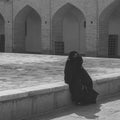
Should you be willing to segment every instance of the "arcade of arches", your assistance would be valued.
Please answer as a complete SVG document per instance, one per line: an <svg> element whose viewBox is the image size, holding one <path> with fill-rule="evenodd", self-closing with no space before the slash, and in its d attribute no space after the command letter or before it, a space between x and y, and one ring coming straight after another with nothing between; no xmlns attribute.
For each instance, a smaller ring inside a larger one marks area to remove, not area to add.
<svg viewBox="0 0 120 120"><path fill-rule="evenodd" d="M49 15L47 17L43 14L35 9L31 6L27 5L18 12L14 18L12 32L13 37L12 38L12 52L25 53L40 53L57 54L61 55L66 54L73 50L77 51L81 54L87 56L89 56L88 51L92 52L95 54L92 56L116 57L120 57L120 4L119 0L110 0L114 2L112 2L107 6L101 10L101 12L97 11L98 16L96 18L96 14L94 11L93 14L95 20L98 17L96 25L94 20L88 20L89 16L88 12L90 11L89 9L77 7L78 6L71 4L73 3L66 3L64 4L54 12L51 10L53 14L46 14ZM5 19L2 15L2 12L0 15L0 52L6 52L5 47L6 49L6 33L7 35L5 24L6 26L6 22ZM88 46L92 46L92 39L96 39L94 45L95 43L94 48ZM45 48L47 52L44 52L44 45L46 43L51 45L45 45L49 48ZM46 40L46 37L48 33L49 38L50 39ZM45 18L49 17L49 20ZM94 28L93 30L90 28ZM90 32L87 30L91 30ZM98 7L100 7L99 4ZM46 19L46 21L43 20ZM91 26L94 25L93 27ZM49 41L48 43L46 42Z"/></svg>

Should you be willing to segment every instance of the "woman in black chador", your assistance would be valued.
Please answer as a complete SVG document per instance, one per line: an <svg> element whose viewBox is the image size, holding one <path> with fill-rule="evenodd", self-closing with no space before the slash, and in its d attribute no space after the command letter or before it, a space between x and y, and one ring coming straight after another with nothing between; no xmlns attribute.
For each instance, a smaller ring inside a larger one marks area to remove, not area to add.
<svg viewBox="0 0 120 120"><path fill-rule="evenodd" d="M82 57L75 51L71 51L69 55L66 63L64 72L64 76L65 84L66 82L69 86L69 88L71 95L72 101L76 104L80 104L84 105L94 103L96 103L96 99L98 94L93 88L93 83L91 78L85 69L84 69L82 65L83 61Z"/></svg>

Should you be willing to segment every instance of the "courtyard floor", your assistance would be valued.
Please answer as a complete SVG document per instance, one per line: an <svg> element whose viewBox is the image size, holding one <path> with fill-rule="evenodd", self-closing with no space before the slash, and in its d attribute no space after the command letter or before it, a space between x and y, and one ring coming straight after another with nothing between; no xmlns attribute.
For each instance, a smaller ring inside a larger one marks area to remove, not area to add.
<svg viewBox="0 0 120 120"><path fill-rule="evenodd" d="M20 88L35 86L37 85L49 83L62 82L64 81L64 68L67 57L68 56L62 56L48 55L30 54L26 54L8 53L0 53L0 91L4 90ZM120 59L100 58L84 57L84 63L83 65L87 71L88 71L91 76L93 80L98 80L102 78L105 78L115 76L120 76Z"/></svg>

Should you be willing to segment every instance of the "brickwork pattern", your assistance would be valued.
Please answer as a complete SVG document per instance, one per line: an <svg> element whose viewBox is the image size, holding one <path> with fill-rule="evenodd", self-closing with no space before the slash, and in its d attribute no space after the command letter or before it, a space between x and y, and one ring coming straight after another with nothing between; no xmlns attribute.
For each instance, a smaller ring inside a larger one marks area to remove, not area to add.
<svg viewBox="0 0 120 120"><path fill-rule="evenodd" d="M51 50L52 52L52 43L55 38L54 37L52 33L52 31L56 31L56 29L54 29L54 25L52 28L52 21L53 17L57 11L65 5L69 3L77 8L84 14L86 21L86 54L89 55L89 54L97 56L98 54L107 56L107 52L105 48L107 46L106 45L102 48L103 44L99 42L102 39L104 40L108 38L104 37L104 33L106 33L105 27L103 27L104 25L99 24L99 20L104 11L106 13L105 15L109 14L109 12L112 8L114 10L120 4L119 0L90 0L92 1L86 0L33 0L11 0L9 1L0 1L0 12L3 17L4 17L5 23L5 40L6 38L5 47L5 51L8 52L12 52L13 47L15 47L13 44L14 36L14 32L15 30L13 29L14 25L15 19L19 12L27 5L34 9L40 15L41 19L41 40L42 52L45 53L50 53ZM61 36L58 35L58 38L61 39ZM108 14L106 11L106 9L108 9ZM100 50L98 48L104 49L102 50ZM61 27L58 28L61 29ZM60 26L62 25L57 25ZM62 30L57 30L60 31Z"/></svg>

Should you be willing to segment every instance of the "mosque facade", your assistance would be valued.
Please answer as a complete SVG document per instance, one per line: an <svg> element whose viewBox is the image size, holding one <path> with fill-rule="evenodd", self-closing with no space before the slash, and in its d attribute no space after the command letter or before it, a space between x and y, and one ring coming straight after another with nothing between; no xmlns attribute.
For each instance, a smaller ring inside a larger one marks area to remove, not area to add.
<svg viewBox="0 0 120 120"><path fill-rule="evenodd" d="M74 50L79 52L81 55L86 56L109 57L120 57L120 0L0 0L0 52L26 53L54 54L59 55L64 55L69 53L69 52Z"/></svg>

